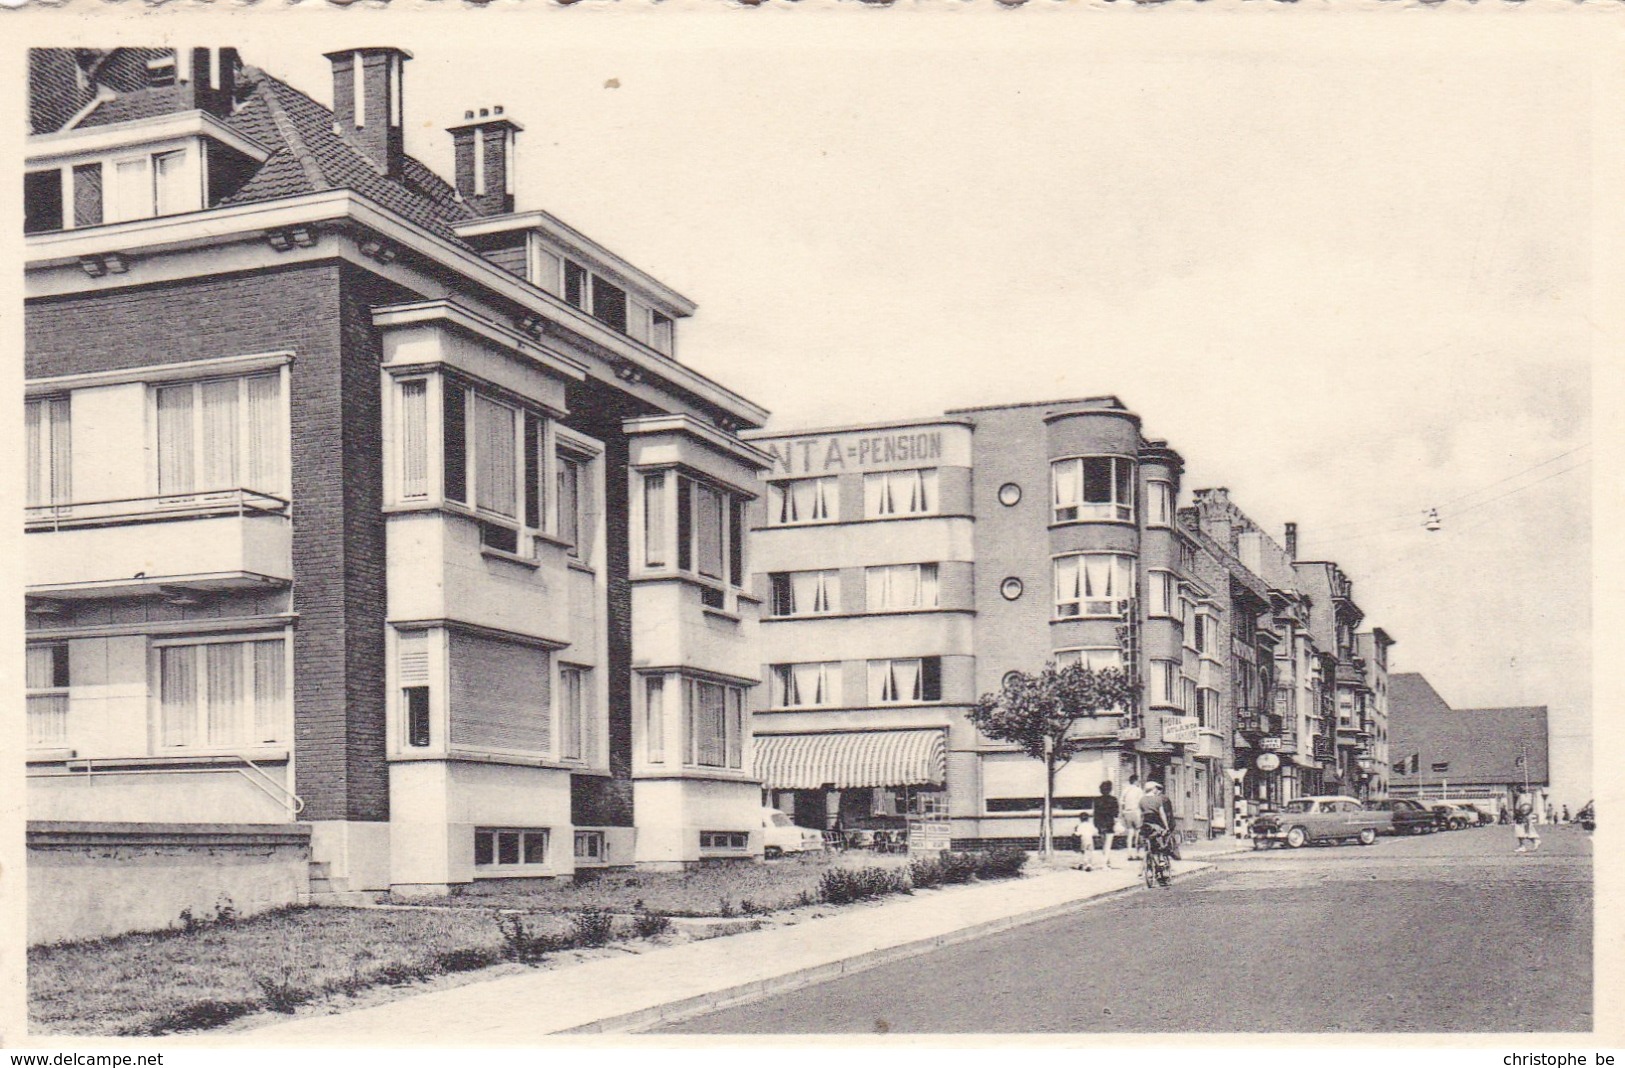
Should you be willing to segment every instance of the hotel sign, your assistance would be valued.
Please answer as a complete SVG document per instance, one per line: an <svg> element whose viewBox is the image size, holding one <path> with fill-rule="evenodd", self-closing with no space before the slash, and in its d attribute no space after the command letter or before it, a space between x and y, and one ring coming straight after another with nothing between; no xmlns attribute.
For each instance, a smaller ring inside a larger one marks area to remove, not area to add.
<svg viewBox="0 0 1625 1068"><path fill-rule="evenodd" d="M1260 740L1260 749L1267 751L1279 751L1282 747L1282 739L1279 737L1265 737Z"/></svg>
<svg viewBox="0 0 1625 1068"><path fill-rule="evenodd" d="M848 471L897 470L933 466L969 466L968 434L963 428L955 426L906 428L884 431L806 436L752 442L772 455L773 463L768 477L833 475Z"/></svg>
<svg viewBox="0 0 1625 1068"><path fill-rule="evenodd" d="M1193 744L1199 740L1201 727L1200 720L1195 717L1170 717L1162 719L1162 738L1164 742L1178 744Z"/></svg>

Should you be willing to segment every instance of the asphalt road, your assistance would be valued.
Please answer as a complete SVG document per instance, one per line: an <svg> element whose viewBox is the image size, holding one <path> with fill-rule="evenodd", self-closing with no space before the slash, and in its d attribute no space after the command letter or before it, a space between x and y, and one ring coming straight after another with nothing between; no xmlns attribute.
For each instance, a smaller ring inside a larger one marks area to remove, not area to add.
<svg viewBox="0 0 1625 1068"><path fill-rule="evenodd" d="M1539 852L1515 856L1510 827L1490 827L1359 845L1281 849L1217 858L1217 870L1182 879L1169 889L1135 891L1083 906L1075 913L667 1026L663 1033L740 1034L1211 1032L1588 1032L1592 1026L1592 869L1590 837L1578 828L1547 826Z"/></svg>

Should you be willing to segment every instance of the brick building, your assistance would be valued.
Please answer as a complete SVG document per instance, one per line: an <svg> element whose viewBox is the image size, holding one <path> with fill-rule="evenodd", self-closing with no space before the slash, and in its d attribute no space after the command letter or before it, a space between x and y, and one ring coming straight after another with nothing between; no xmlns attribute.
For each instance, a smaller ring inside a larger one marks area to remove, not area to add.
<svg viewBox="0 0 1625 1068"><path fill-rule="evenodd" d="M452 182L403 151L405 52L385 47L332 52L333 109L224 49L36 50L32 55L26 177L28 748L29 819L54 831L139 824L184 838L189 828L308 827L316 889L438 892L479 877L567 875L582 865L680 863L760 854L760 810L748 727L759 671L744 519L768 457L736 436L768 413L677 361L678 329L692 302L544 210L515 211L511 164L520 126L498 109L471 111L447 136Z"/></svg>

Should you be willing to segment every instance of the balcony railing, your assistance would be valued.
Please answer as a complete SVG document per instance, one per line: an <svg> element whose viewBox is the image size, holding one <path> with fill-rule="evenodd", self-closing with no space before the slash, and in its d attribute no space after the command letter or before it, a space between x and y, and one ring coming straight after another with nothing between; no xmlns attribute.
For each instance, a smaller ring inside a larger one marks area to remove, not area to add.
<svg viewBox="0 0 1625 1068"><path fill-rule="evenodd" d="M1333 758L1335 750L1333 739L1323 735L1317 735L1313 737L1312 750L1314 759L1328 760Z"/></svg>
<svg viewBox="0 0 1625 1068"><path fill-rule="evenodd" d="M235 515L284 514L289 506L285 499L252 490L237 488L183 494L31 506L26 509L25 529L30 532L59 530L69 528Z"/></svg>

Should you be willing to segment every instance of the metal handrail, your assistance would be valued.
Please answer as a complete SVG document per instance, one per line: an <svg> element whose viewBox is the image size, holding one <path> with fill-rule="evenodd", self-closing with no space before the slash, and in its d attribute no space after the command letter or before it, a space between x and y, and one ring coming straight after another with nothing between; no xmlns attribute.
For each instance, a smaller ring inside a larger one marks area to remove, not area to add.
<svg viewBox="0 0 1625 1068"><path fill-rule="evenodd" d="M224 489L140 497L29 506L25 512L26 530L59 530L65 525L72 526L135 520L155 520L225 514L280 514L285 512L289 503L286 499L245 488Z"/></svg>
<svg viewBox="0 0 1625 1068"><path fill-rule="evenodd" d="M278 804L290 807L293 816L298 816L306 806L304 799L278 782L256 763L244 754L207 754L241 761L247 767L141 768L106 768L100 773L124 776L135 775L163 775L212 773L222 770L236 772ZM96 774L95 759L86 757L79 760L84 766L82 771L71 770L61 773L34 773L30 778L49 777L70 777Z"/></svg>
<svg viewBox="0 0 1625 1068"><path fill-rule="evenodd" d="M304 799L278 782L246 755L233 754L258 776L257 779L242 768L234 769L240 772L250 783L254 784L274 800L289 806L294 816L298 816L305 807Z"/></svg>

